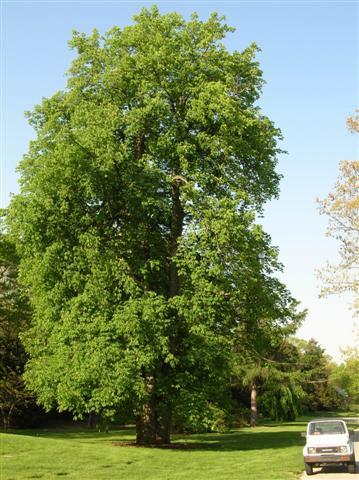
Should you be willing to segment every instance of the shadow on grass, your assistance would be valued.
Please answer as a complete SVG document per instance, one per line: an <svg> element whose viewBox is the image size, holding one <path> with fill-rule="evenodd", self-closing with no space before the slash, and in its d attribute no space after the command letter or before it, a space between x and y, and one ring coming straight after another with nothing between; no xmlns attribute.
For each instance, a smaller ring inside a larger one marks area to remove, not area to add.
<svg viewBox="0 0 359 480"><path fill-rule="evenodd" d="M282 423L268 422L264 422L260 424L260 426L271 427L277 427L275 428L282 427L298 427L306 429L308 422L304 421L298 421L294 422Z"/></svg>
<svg viewBox="0 0 359 480"><path fill-rule="evenodd" d="M290 432L286 431L266 432L253 430L249 432L237 432L230 434L212 434L192 435L188 438L189 442L200 442L201 444L206 443L206 450L231 451L261 450L264 449L276 449L294 446L299 446L304 444L303 440L300 436L299 432Z"/></svg>
<svg viewBox="0 0 359 480"><path fill-rule="evenodd" d="M302 446L304 443L298 432L289 432L285 431L269 432L252 431L250 432L236 432L229 434L206 434L183 436L175 436L171 444L161 445L153 445L137 447L134 442L123 441L121 438L111 441L112 445L119 447L149 448L175 450L198 451L204 450L207 451L240 451L270 449L281 449L293 446Z"/></svg>
<svg viewBox="0 0 359 480"><path fill-rule="evenodd" d="M152 445L148 447L137 447L134 442L135 430L133 427L124 427L109 433L97 432L89 430L81 431L61 430L55 431L37 430L39 431L27 430L17 431L16 434L42 438L55 439L84 440L93 443L107 443L112 446L118 447L141 448L151 448L192 451L239 451L273 449L281 449L293 446L300 446L304 445L304 440L298 431L262 431L254 429L220 434L213 433L205 434L179 435L173 435L172 443L169 445ZM278 424L272 426L278 428Z"/></svg>

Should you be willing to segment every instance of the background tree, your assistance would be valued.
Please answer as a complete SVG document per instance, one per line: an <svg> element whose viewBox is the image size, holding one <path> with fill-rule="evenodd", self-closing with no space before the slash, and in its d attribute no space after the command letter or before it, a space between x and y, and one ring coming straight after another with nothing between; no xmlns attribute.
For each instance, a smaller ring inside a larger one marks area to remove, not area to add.
<svg viewBox="0 0 359 480"><path fill-rule="evenodd" d="M320 202L320 212L329 216L328 235L332 236L340 242L339 252L340 260L338 265L328 265L321 273L320 277L323 282L322 295L347 292L353 293L353 308L355 317L359 315L359 279L358 275L359 269L359 160L351 161L341 161L340 166L340 173L334 190L327 198ZM355 374L359 360L358 348L347 349L344 355L344 362L333 370L332 378L335 385L347 392L351 401L357 401L357 395L355 390L358 386L356 382L357 375ZM355 115L347 120L348 129L355 134L359 134L359 116ZM350 374L354 373L353 379Z"/></svg>
<svg viewBox="0 0 359 480"><path fill-rule="evenodd" d="M18 267L19 259L15 251L15 247L4 231L1 221L0 240L0 409L4 430L8 429L14 414L21 412L33 399L25 389L25 385L22 376L26 360L26 354L18 336L28 327L31 313L28 300L20 288L18 282Z"/></svg>
<svg viewBox="0 0 359 480"><path fill-rule="evenodd" d="M355 373L356 363L350 363L348 370L338 368L331 359L314 339L308 341L289 336L289 330L285 336L286 329L281 329L282 335L278 334L271 342L267 341L263 350L252 351L250 356L246 350L246 357L240 359L231 381L233 395L237 402L251 409L250 422L251 426L255 426L259 415L277 420L294 420L300 413L333 410L345 407L347 403L347 397L344 386L350 387L346 375L350 371ZM305 313L292 315L297 319L298 324ZM290 331L295 332L295 321ZM243 393L248 399L244 400ZM356 380L352 380L354 386Z"/></svg>
<svg viewBox="0 0 359 480"><path fill-rule="evenodd" d="M294 420L301 411L302 400L305 395L303 388L303 378L298 361L298 352L295 346L283 337L278 339L271 345L267 345L266 351L262 353L266 356L261 356L257 353L248 358L247 362L241 362L237 375L237 381L247 390L250 397L250 424L252 427L256 426L259 414L277 420Z"/></svg>
<svg viewBox="0 0 359 480"><path fill-rule="evenodd" d="M299 351L298 363L302 374L302 384L305 392L305 396L302 402L304 409L311 412L320 411L336 410L342 406L343 402L343 398L335 387L331 381L331 375L334 365L330 357L325 354L325 350L320 346L316 340L312 339L308 341L300 339L294 339L296 345Z"/></svg>
<svg viewBox="0 0 359 480"><path fill-rule="evenodd" d="M274 278L261 278L257 276L255 284L251 290L248 298L251 304L244 308L249 325L260 323L261 329L245 333L239 331L238 342L235 347L236 356L234 374L232 378L232 386L236 384L249 390L251 415L250 420L251 426L256 426L258 417L258 405L261 404L261 413L279 418L289 418L289 406L285 412L283 407L286 403L290 404L295 412L292 416L296 415L298 409L295 405L302 392L298 379L297 357L292 352L295 348L293 344L288 342L287 337L294 334L306 315L306 311L297 312L298 303L290 294L284 285ZM269 404L268 399L275 401L279 400L275 407L271 402L271 408L267 408ZM243 342L243 338L248 338L248 343Z"/></svg>
<svg viewBox="0 0 359 480"><path fill-rule="evenodd" d="M359 351L358 347L345 348L342 353L343 361L338 365L334 367L330 377L333 384L339 389L345 392L348 406L356 408L359 404Z"/></svg>
<svg viewBox="0 0 359 480"><path fill-rule="evenodd" d="M21 191L12 201L9 224L22 256L21 277L29 290L35 313L32 327L23 338L30 357L26 373L27 383L47 409L69 410L77 417L92 412L109 417L129 404L136 418L137 443L169 442L173 413L198 411L226 385L229 376L234 330L240 330L244 343L262 330L261 321L244 311L258 276L270 279L277 270L277 251L270 246L270 239L255 222L257 212L261 213L264 202L278 194L279 176L275 170L279 132L256 105L263 83L253 44L242 52L229 53L220 42L231 29L215 13L204 23L195 15L187 23L179 14L160 15L156 7L136 15L133 25L122 29L115 27L102 37L96 30L89 36L75 32L70 44L78 53L70 69L67 89L44 101L28 116L38 135L20 165ZM273 331L287 318L273 321Z"/></svg>
<svg viewBox="0 0 359 480"><path fill-rule="evenodd" d="M359 269L359 160L343 161L340 164L340 173L334 191L329 194L326 199L319 202L321 213L329 216L329 226L327 231L328 235L334 237L340 243L339 252L340 260L338 265L328 265L321 273L320 277L323 282L322 292L324 295L345 292L351 292L354 296L354 311L357 316L359 312L359 279L358 275ZM350 130L354 133L359 133L359 116L358 115L348 119L347 123Z"/></svg>
<svg viewBox="0 0 359 480"><path fill-rule="evenodd" d="M259 400L259 407L264 415L276 420L295 420L302 411L302 406L305 393L303 386L303 378L298 349L289 338L283 338L273 346L271 350L267 352L267 365L268 373L267 378L262 387L262 393Z"/></svg>

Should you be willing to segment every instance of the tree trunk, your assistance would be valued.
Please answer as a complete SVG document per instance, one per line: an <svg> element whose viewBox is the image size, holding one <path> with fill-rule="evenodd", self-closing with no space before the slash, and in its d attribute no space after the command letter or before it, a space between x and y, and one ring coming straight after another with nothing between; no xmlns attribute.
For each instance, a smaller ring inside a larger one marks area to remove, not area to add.
<svg viewBox="0 0 359 480"><path fill-rule="evenodd" d="M257 423L257 418L258 414L257 409L257 387L255 382L252 382L251 389L251 408L250 425L251 427L255 427Z"/></svg>
<svg viewBox="0 0 359 480"><path fill-rule="evenodd" d="M156 430L154 409L152 405L147 405L143 407L143 413L136 415L136 445L150 445L156 443Z"/></svg>
<svg viewBox="0 0 359 480"><path fill-rule="evenodd" d="M146 388L148 396L147 402L142 406L141 411L137 413L136 418L136 443L140 445L147 445L156 443L156 413L155 409L156 405L153 396L155 386L154 375L145 375Z"/></svg>
<svg viewBox="0 0 359 480"><path fill-rule="evenodd" d="M172 415L171 406L162 399L156 398L155 385L155 377L148 375L146 379L146 387L148 395L148 401L136 415L136 443L140 445L145 445L157 443L164 444L170 443ZM169 298L173 297L179 294L180 288L178 269L174 259L177 253L178 245L178 241L182 234L183 227L184 213L180 197L180 184L183 180L182 178L173 174L172 195L171 234L170 244L168 274L168 294ZM137 144L137 156L141 156L141 145L139 141ZM176 342L176 334L174 334L170 344L175 348ZM177 316L177 312L173 312L173 316ZM178 324L178 318L174 319ZM156 373L161 375L161 371Z"/></svg>
<svg viewBox="0 0 359 480"><path fill-rule="evenodd" d="M94 429L96 425L97 421L97 417L95 413L94 412L90 412L90 413L87 420L87 428L90 429Z"/></svg>
<svg viewBox="0 0 359 480"><path fill-rule="evenodd" d="M162 413L159 417L156 410L157 405L153 402L151 402L144 406L141 414L136 415L136 444L140 445L163 444L170 444L171 424L171 413L170 409L167 409L166 413Z"/></svg>
<svg viewBox="0 0 359 480"><path fill-rule="evenodd" d="M180 291L180 283L177 266L175 260L178 248L178 242L182 234L183 229L184 213L180 196L180 183L184 180L173 172L172 196L171 229L169 268L169 275L168 294L169 298L177 296ZM157 443L168 444L170 443L172 420L172 409L170 404L163 399L156 404L156 437ZM170 339L171 351L175 352L180 326L180 320L176 311L172 311L173 321L177 325ZM168 378L171 368L168 364L163 364L161 371L161 375Z"/></svg>
<svg viewBox="0 0 359 480"><path fill-rule="evenodd" d="M169 444L171 440L170 439L171 430L172 412L170 405L166 404L161 405L160 413L156 419L156 439L157 443L164 444Z"/></svg>
<svg viewBox="0 0 359 480"><path fill-rule="evenodd" d="M10 421L9 416L5 414L3 417L3 428L5 433L9 432L8 431L8 429L10 425Z"/></svg>
<svg viewBox="0 0 359 480"><path fill-rule="evenodd" d="M15 409L15 404L13 404L7 409L8 408L3 408L2 407L1 412L3 419L3 428L5 433L7 433L10 426L11 426L11 422L14 409Z"/></svg>

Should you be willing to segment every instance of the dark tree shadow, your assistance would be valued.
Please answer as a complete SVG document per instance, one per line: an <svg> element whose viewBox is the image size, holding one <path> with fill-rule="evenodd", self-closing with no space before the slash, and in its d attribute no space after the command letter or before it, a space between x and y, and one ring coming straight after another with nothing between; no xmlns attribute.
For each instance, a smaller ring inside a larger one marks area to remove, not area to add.
<svg viewBox="0 0 359 480"><path fill-rule="evenodd" d="M240 451L270 449L280 449L293 446L299 446L304 445L304 440L298 431L258 431L255 429L243 431L238 430L227 433L219 434L213 433L184 435L174 434L170 445L151 445L150 448L161 448L191 450L222 451ZM134 442L135 434L135 428L131 427L126 427L107 433L90 430L75 431L66 429L62 430L26 430L14 432L15 434L37 437L57 439L74 439L95 442L107 442L112 445L125 447L136 446Z"/></svg>
<svg viewBox="0 0 359 480"><path fill-rule="evenodd" d="M140 448L178 449L199 451L197 450L216 451L240 451L270 449L280 449L288 447L304 445L303 439L300 436L299 432L275 431L277 432L257 432L254 430L250 432L236 432L229 434L210 434L190 435L186 436L186 440L183 440L183 436L174 439L171 445L153 445L141 447ZM137 446L132 442L123 442L120 438L113 441L113 445L120 446Z"/></svg>

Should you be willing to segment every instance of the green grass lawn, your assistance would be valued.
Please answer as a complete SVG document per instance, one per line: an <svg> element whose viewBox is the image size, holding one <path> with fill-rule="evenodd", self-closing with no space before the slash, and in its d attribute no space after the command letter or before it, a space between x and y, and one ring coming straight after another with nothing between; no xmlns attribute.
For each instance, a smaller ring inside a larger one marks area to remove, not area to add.
<svg viewBox="0 0 359 480"><path fill-rule="evenodd" d="M0 434L0 480L46 479L111 480L228 480L275 480L296 479L303 469L302 448L304 440L299 433L305 430L308 419L303 417L301 421L286 423L265 422L260 426L253 429L244 427L225 434L173 435L173 444L197 444L196 448L180 448L170 449L119 446L115 443L133 441L136 434L132 428L123 428L106 434L77 428L63 429L14 431L8 434ZM348 424L350 428L359 427L355 422Z"/></svg>
<svg viewBox="0 0 359 480"><path fill-rule="evenodd" d="M302 448L304 441L299 432L305 430L306 421L289 423L267 423L254 429L243 428L224 434L177 435L172 438L174 443L193 443L202 444L192 449L187 448L179 449L144 448L117 446L114 442L134 440L134 430L130 428L112 431L109 434L83 430L31 430L1 435L0 462L0 480L31 479L57 479L62 478L88 480L92 479L155 480L213 480L235 479L252 480L276 480L295 479L303 469Z"/></svg>

